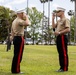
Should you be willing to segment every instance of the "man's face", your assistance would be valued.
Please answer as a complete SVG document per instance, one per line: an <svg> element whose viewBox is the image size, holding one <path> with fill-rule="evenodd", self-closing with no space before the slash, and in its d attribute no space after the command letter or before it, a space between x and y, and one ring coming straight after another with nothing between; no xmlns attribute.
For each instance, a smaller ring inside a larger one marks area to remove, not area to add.
<svg viewBox="0 0 76 75"><path fill-rule="evenodd" d="M23 12L18 14L20 15L19 16L22 18L23 18Z"/></svg>
<svg viewBox="0 0 76 75"><path fill-rule="evenodd" d="M56 12L57 16L60 17L62 15L63 11L60 10Z"/></svg>

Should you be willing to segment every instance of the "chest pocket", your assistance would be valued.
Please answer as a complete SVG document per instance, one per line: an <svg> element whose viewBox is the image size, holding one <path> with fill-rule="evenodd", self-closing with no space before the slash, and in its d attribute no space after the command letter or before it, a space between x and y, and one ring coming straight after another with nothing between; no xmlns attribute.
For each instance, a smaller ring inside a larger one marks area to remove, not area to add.
<svg viewBox="0 0 76 75"><path fill-rule="evenodd" d="M59 25L64 26L65 26L65 20L63 20L59 22Z"/></svg>

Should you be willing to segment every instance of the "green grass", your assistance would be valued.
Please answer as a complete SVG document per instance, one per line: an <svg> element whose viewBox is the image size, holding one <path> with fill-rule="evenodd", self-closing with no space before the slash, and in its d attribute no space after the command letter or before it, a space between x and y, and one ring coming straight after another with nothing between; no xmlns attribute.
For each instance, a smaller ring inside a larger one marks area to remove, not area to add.
<svg viewBox="0 0 76 75"><path fill-rule="evenodd" d="M48 45L50 46L42 45L43 46L39 45L25 45L24 53L23 55L23 59L21 63L21 71L25 73L26 74L21 74L24 75L76 75L76 46L69 46L68 48L69 62L69 71L67 72L59 73L55 71L59 69L58 56L58 54L56 48L56 46L52 46ZM11 73L11 66L13 54L13 45L12 48L9 52L6 52L6 46L4 45L0 45L0 75L14 75L12 74Z"/></svg>

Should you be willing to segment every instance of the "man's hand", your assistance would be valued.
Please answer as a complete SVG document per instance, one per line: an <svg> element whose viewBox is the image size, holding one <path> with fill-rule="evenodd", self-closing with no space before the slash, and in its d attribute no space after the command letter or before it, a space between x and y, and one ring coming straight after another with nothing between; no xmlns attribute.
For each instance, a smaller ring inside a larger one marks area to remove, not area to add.
<svg viewBox="0 0 76 75"><path fill-rule="evenodd" d="M60 35L60 32L56 32L58 31L54 32L54 33L56 36Z"/></svg>
<svg viewBox="0 0 76 75"><path fill-rule="evenodd" d="M26 20L28 18L28 14L27 16L25 12L23 15L23 19Z"/></svg>
<svg viewBox="0 0 76 75"><path fill-rule="evenodd" d="M52 20L54 20L56 15L54 12L52 15Z"/></svg>

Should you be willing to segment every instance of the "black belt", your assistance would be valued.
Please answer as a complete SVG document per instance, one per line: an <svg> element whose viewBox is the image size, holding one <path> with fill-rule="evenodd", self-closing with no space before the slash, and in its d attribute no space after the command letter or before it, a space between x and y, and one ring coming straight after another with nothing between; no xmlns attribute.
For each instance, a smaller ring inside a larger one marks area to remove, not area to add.
<svg viewBox="0 0 76 75"><path fill-rule="evenodd" d="M15 34L17 35L13 35L16 36L25 36L22 34Z"/></svg>

